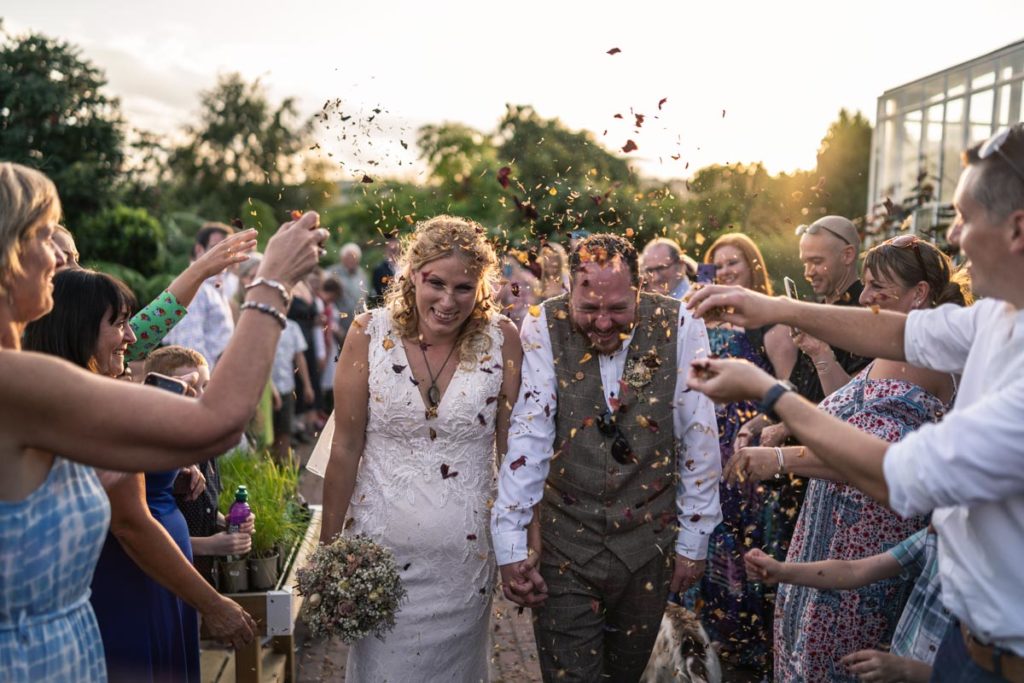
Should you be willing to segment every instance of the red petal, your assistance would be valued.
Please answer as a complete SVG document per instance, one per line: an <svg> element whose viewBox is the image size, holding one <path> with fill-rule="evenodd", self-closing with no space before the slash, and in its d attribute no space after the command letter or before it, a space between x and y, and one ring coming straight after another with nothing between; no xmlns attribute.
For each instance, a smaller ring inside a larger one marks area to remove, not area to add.
<svg viewBox="0 0 1024 683"><path fill-rule="evenodd" d="M629 139L622 148L623 153L628 153L639 148L633 140Z"/></svg>
<svg viewBox="0 0 1024 683"><path fill-rule="evenodd" d="M617 54L621 52L621 49L614 47L607 51L608 56L609 55L613 55Z"/></svg>
<svg viewBox="0 0 1024 683"><path fill-rule="evenodd" d="M523 455L518 458L512 462L511 462L509 466L512 471L514 471L526 464L527 459L525 455Z"/></svg>

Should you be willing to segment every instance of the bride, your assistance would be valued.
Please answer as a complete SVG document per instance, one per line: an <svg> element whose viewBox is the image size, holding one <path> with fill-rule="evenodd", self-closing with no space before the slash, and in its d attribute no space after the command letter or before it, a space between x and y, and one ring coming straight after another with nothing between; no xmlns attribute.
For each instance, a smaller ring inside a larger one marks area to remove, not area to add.
<svg viewBox="0 0 1024 683"><path fill-rule="evenodd" d="M368 535L394 552L408 596L396 617L396 628L382 641L368 636L351 647L345 679L350 681L488 680L489 638L488 620L496 571L489 538L489 510L494 494L495 459L504 456L511 406L517 396L522 353L515 325L497 313L491 291L498 260L481 227L470 220L440 215L419 225L405 246L398 273L386 297L386 305L357 317L347 337L336 369L334 431L324 485L324 521L320 541L329 542L337 533Z"/></svg>

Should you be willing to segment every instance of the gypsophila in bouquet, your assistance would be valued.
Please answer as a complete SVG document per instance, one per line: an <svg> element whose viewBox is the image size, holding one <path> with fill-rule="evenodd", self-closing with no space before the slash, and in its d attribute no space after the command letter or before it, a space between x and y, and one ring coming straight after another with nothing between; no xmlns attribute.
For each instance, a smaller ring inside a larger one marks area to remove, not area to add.
<svg viewBox="0 0 1024 683"><path fill-rule="evenodd" d="M347 537L338 535L330 545L322 545L313 553L307 566L298 570L297 592L306 597L301 612L313 636L340 637L345 643L350 644L370 634L380 638L395 626L395 615L406 592L402 585L395 559L390 550L363 536Z"/></svg>

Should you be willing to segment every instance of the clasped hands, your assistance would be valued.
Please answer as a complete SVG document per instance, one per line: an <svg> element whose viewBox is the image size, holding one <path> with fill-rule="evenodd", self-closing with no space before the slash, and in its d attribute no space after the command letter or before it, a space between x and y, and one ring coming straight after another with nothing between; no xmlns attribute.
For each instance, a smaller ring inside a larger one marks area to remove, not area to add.
<svg viewBox="0 0 1024 683"><path fill-rule="evenodd" d="M505 597L520 606L533 608L543 606L548 596L547 586L539 570L540 552L531 548L530 553L525 560L500 566L502 590ZM706 560L695 560L676 554L674 558L674 566L670 586L670 593L682 593L696 583L703 576L706 566Z"/></svg>

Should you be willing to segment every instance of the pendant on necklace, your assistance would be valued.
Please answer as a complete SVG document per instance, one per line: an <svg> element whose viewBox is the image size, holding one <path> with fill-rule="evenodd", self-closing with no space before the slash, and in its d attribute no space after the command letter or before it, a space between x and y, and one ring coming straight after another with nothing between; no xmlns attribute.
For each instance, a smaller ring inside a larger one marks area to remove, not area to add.
<svg viewBox="0 0 1024 683"><path fill-rule="evenodd" d="M427 394L428 401L431 406L435 408L439 405L440 399L441 398L439 389L438 389L437 385L432 383L429 388Z"/></svg>

